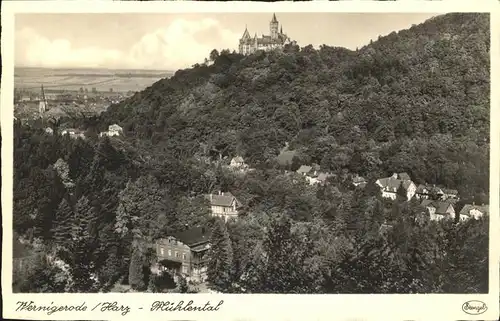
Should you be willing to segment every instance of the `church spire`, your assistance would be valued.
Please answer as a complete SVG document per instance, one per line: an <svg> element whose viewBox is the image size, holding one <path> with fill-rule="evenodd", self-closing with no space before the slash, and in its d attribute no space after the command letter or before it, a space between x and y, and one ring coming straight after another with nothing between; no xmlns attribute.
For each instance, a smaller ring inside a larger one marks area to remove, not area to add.
<svg viewBox="0 0 500 321"><path fill-rule="evenodd" d="M283 29L281 24L280 29L280 34L283 34Z"/></svg>

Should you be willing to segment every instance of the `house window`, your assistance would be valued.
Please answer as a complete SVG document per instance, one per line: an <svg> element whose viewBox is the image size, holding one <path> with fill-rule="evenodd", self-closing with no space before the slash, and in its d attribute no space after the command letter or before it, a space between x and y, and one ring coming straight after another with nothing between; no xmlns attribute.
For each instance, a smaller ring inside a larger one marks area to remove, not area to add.
<svg viewBox="0 0 500 321"><path fill-rule="evenodd" d="M187 256L184 252L183 254L183 260L186 260L187 258Z"/></svg>
<svg viewBox="0 0 500 321"><path fill-rule="evenodd" d="M183 266L182 268L182 272L185 273L189 272L188 271L188 267L187 266Z"/></svg>
<svg viewBox="0 0 500 321"><path fill-rule="evenodd" d="M160 250L162 257L164 254L164 250L162 247Z"/></svg>
<svg viewBox="0 0 500 321"><path fill-rule="evenodd" d="M172 256L172 254L171 250L168 250L168 256Z"/></svg>
<svg viewBox="0 0 500 321"><path fill-rule="evenodd" d="M179 254L176 250L175 252L175 257L178 258L179 256Z"/></svg>

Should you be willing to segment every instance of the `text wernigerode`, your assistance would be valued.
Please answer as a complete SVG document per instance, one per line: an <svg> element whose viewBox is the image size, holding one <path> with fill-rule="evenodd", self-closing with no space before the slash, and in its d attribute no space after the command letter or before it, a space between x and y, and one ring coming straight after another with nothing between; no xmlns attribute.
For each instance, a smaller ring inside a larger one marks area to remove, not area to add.
<svg viewBox="0 0 500 321"><path fill-rule="evenodd" d="M188 312L197 311L201 312L210 311L218 311L224 302L223 300L220 300L218 304L216 305L211 304L210 301L206 302L205 305L195 305L193 300L186 302L181 300L177 302L173 301L155 301L151 306L150 311L165 311L172 312L179 311Z"/></svg>

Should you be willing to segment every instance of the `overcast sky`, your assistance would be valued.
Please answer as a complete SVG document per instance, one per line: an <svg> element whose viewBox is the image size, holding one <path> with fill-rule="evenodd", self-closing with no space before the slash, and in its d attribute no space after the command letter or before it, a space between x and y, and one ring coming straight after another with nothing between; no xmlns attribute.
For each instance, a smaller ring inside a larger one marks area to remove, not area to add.
<svg viewBox="0 0 500 321"><path fill-rule="evenodd" d="M15 19L15 66L77 68L93 68L155 69L172 70L188 67L197 62L202 62L212 49L237 49L237 43L247 25L252 36L256 32L260 35L269 33L269 23L273 13L241 13L153 14L137 13L69 14L16 14ZM283 31L301 46L311 44L316 47L322 44L345 47L351 49L362 46L381 35L386 35L393 31L410 28L412 24L418 24L440 13L277 13L277 19L283 26Z"/></svg>

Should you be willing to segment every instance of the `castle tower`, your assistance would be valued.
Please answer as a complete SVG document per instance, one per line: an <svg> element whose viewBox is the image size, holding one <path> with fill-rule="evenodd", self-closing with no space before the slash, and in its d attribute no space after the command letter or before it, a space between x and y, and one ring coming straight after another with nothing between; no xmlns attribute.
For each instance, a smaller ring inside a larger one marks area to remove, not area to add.
<svg viewBox="0 0 500 321"><path fill-rule="evenodd" d="M239 53L242 54L247 54L248 52L248 42L251 38L251 37L247 28L247 26L246 25L245 30L239 42Z"/></svg>
<svg viewBox="0 0 500 321"><path fill-rule="evenodd" d="M277 39L278 37L278 30L279 24L276 17L275 13L274 12L273 17L270 23L270 34L272 39Z"/></svg>

